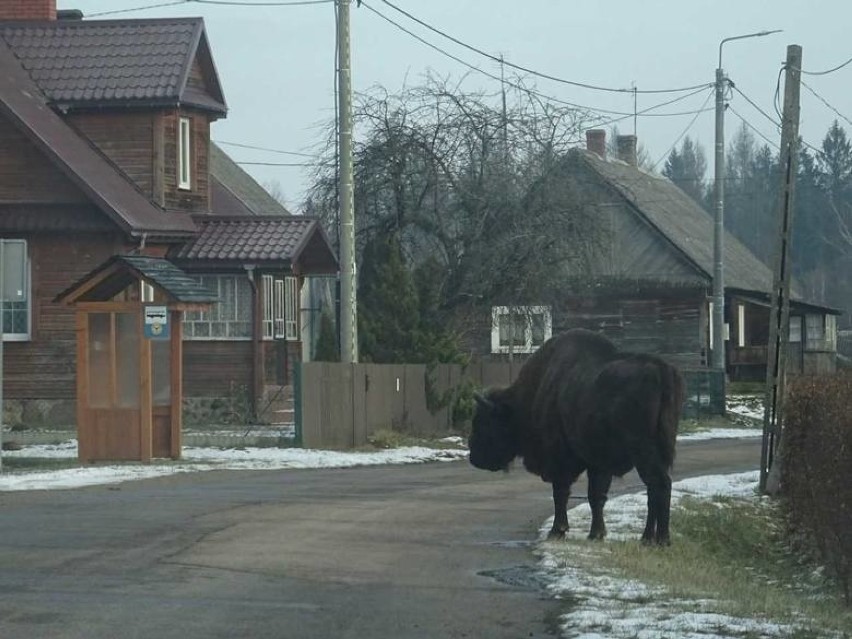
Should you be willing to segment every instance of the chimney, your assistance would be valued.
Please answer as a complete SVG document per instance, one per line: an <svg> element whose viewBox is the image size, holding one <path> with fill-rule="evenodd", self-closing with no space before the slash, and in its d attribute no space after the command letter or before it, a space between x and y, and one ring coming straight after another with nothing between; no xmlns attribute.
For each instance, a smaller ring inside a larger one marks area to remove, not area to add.
<svg viewBox="0 0 852 639"><path fill-rule="evenodd" d="M586 131L586 147L588 151L595 153L603 159L606 159L606 131L603 129L591 129Z"/></svg>
<svg viewBox="0 0 852 639"><path fill-rule="evenodd" d="M634 135L619 135L616 139L617 153L618 159L634 167L638 166L637 153L637 137Z"/></svg>
<svg viewBox="0 0 852 639"><path fill-rule="evenodd" d="M26 20L37 21L56 20L57 15L56 0L0 0L0 20Z"/></svg>

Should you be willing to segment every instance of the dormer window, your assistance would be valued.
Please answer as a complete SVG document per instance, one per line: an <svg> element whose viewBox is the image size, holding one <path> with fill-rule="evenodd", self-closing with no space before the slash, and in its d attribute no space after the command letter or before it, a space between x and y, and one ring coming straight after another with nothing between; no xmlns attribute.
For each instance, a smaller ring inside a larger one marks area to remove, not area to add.
<svg viewBox="0 0 852 639"><path fill-rule="evenodd" d="M179 139L178 148L178 189L189 190L192 188L192 177L191 164L192 160L191 147L191 118L181 117L179 120L179 128L178 135Z"/></svg>

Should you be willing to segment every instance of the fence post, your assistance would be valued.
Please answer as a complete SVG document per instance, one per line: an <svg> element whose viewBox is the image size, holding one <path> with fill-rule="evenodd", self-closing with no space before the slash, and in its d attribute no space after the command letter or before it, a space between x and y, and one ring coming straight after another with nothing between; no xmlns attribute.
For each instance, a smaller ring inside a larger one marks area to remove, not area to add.
<svg viewBox="0 0 852 639"><path fill-rule="evenodd" d="M294 377L294 419L295 423L294 442L295 447L302 448L303 444L302 417L303 419L302 392L302 362L296 362L293 367Z"/></svg>

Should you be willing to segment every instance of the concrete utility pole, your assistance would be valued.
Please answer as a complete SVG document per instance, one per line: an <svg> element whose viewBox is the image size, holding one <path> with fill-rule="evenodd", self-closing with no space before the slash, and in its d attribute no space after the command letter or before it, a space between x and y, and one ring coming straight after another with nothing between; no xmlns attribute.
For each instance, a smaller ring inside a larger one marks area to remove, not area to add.
<svg viewBox="0 0 852 639"><path fill-rule="evenodd" d="M780 477L778 473L780 466L774 462L779 450L783 425L783 404L785 385L785 373L789 336L790 251L794 211L794 198L799 149L800 89L802 61L802 48L798 45L788 45L785 66L785 86L780 156L780 165L782 178L780 198L778 243L774 255L773 284L771 300L766 387L759 487L762 492L777 492Z"/></svg>
<svg viewBox="0 0 852 639"><path fill-rule="evenodd" d="M6 276L5 266L4 243L0 240L0 472L2 472L2 452L4 419L4 397L3 393L4 377L4 311L5 282Z"/></svg>
<svg viewBox="0 0 852 639"><path fill-rule="evenodd" d="M350 0L337 0L338 71L339 127L339 195L340 215L339 219L341 292L340 331L341 363L356 363L358 359L356 263L355 253L354 208L353 129L350 36Z"/></svg>
<svg viewBox="0 0 852 639"><path fill-rule="evenodd" d="M725 372L725 336L724 313L725 300L724 267L724 182L725 178L724 97L727 81L722 65L722 52L724 43L731 41L764 36L780 32L780 30L770 30L724 38L720 41L718 63L715 82L715 160L714 183L714 251L712 339L712 368Z"/></svg>

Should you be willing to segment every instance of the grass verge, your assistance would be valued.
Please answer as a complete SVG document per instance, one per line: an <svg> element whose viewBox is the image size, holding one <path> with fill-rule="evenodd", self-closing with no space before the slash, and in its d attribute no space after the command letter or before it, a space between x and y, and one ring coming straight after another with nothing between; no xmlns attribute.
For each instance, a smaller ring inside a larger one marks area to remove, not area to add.
<svg viewBox="0 0 852 639"><path fill-rule="evenodd" d="M672 512L673 545L668 549L648 548L635 541L625 542L608 542L587 556L586 562L593 558L595 568L661 588L672 598L687 601L712 601L711 606L716 612L737 617L761 619L793 627L792 637L852 636L852 610L844 606L841 591L823 576L820 568L797 559L783 537L784 519L778 505L768 500L751 500L720 498L710 501L685 498Z"/></svg>

